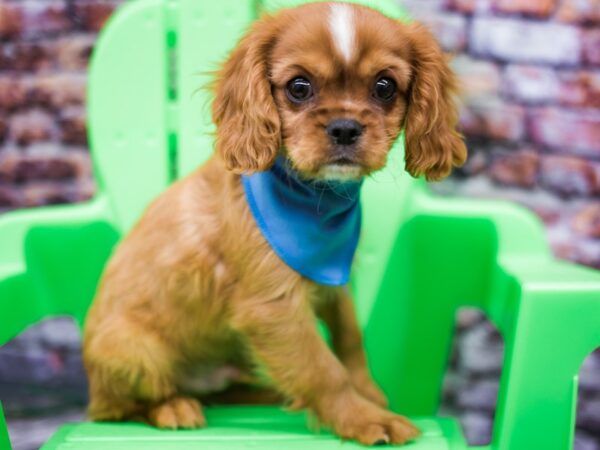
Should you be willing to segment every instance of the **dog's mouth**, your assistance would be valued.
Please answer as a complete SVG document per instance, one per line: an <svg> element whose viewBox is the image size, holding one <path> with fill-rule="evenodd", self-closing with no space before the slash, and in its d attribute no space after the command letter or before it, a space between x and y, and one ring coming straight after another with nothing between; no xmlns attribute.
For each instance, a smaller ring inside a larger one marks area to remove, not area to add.
<svg viewBox="0 0 600 450"><path fill-rule="evenodd" d="M329 181L357 181L361 179L363 175L363 170L362 166L351 160L345 160L341 161L337 161L323 165L316 174L317 179Z"/></svg>
<svg viewBox="0 0 600 450"><path fill-rule="evenodd" d="M320 167L317 173L317 178L322 180L335 181L359 181L364 175L364 168L358 161L353 152L342 149L336 149L338 150L329 158L327 162Z"/></svg>
<svg viewBox="0 0 600 450"><path fill-rule="evenodd" d="M331 159L329 164L342 165L342 166L347 165L347 166L358 165L355 159L349 156L345 155L341 155L331 158Z"/></svg>

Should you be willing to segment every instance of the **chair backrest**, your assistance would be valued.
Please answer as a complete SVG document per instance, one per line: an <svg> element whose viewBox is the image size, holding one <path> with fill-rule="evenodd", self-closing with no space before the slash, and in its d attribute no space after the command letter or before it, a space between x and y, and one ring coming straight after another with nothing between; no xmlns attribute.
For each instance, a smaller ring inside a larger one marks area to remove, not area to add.
<svg viewBox="0 0 600 450"><path fill-rule="evenodd" d="M221 0L217 2L193 0L138 0L126 4L117 12L103 32L93 56L88 97L90 136L95 171L100 189L109 200L120 231L125 232L137 219L146 205L175 179L186 175L208 158L213 150L212 126L210 118L210 93L201 89L210 79L208 73L216 69L247 27L261 12L301 4L307 0ZM367 328L378 292L401 226L411 214L415 198L425 185L411 178L404 170L402 139L398 139L387 168L366 181L363 192L363 233L354 272L353 284L359 321L363 327ZM409 19L394 0L355 0L402 20Z"/></svg>
<svg viewBox="0 0 600 450"><path fill-rule="evenodd" d="M210 79L210 74L226 56L248 25L264 11L272 12L280 8L298 5L307 0L221 0L217 2L190 0L138 0L124 5L111 19L100 38L92 59L88 100L90 139L95 172L99 187L110 200L118 226L123 233L135 222L147 204L174 180L187 174L208 158L213 150L213 127L210 117L211 94L202 88ZM359 265L368 266L370 275L356 280L355 289L362 300L358 305L361 321L365 323L378 281L378 274L382 274L399 223L409 205L413 189L423 186L404 172L402 142L400 138L387 169L368 180L363 191L364 231L359 254ZM406 13L392 0L354 0L372 6L393 17L408 21Z"/></svg>

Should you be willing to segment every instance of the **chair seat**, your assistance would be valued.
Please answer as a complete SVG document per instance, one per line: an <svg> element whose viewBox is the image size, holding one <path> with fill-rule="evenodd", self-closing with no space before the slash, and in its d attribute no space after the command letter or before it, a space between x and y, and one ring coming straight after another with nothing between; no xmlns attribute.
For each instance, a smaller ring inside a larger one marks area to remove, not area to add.
<svg viewBox="0 0 600 450"><path fill-rule="evenodd" d="M308 431L306 414L288 413L276 407L235 406L206 408L206 414L209 425L206 429L191 430L167 431L136 423L84 423L65 425L43 446L41 450L129 450L142 449L146 450L193 449L225 449L229 450L248 449L322 450L343 448L348 449L365 448L353 442L341 442L339 438L326 431ZM413 421L422 429L423 435L419 440L405 447L411 450L464 450L466 446L459 425L453 419L443 418L418 418Z"/></svg>

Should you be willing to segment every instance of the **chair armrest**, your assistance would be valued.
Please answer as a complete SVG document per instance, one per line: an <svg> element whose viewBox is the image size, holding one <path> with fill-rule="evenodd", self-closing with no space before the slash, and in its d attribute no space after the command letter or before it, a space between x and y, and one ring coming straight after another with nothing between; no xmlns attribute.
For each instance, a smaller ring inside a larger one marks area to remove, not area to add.
<svg viewBox="0 0 600 450"><path fill-rule="evenodd" d="M480 250L478 265L484 264L486 269L468 265L472 258L463 258L463 266L471 268L463 273L458 283L466 295L462 300L462 306L474 306L483 309L499 329L506 335L513 324L513 313L509 290L517 288L509 283L506 275L510 274L512 268L533 268L545 266L555 262L548 244L544 227L540 220L524 207L507 201L439 197L430 195L427 191L421 191L415 200L417 216L424 220L435 221L442 233L441 242L434 245L443 245L444 240L459 240L463 245L452 245L453 250L477 247L487 250Z"/></svg>
<svg viewBox="0 0 600 450"><path fill-rule="evenodd" d="M524 261L513 260L500 265L511 288L507 290L506 314L512 316L512 324L505 334L506 345L504 371L502 376L494 438L494 449L519 450L542 448L550 450L572 449L576 414L578 373L585 358L600 345L600 275L595 271L567 263L549 260L531 264Z"/></svg>
<svg viewBox="0 0 600 450"><path fill-rule="evenodd" d="M421 191L416 199L417 209L420 215L430 215L447 218L474 219L489 221L493 226L498 239L498 253L500 258L522 257L526 259L534 258L550 258L551 254L545 235L543 224L526 208L511 202L495 200L487 200L434 196L425 191Z"/></svg>
<svg viewBox="0 0 600 450"><path fill-rule="evenodd" d="M44 275L39 272L40 260L33 254L46 237L59 237L48 230L71 228L74 234L91 224L109 220L109 209L104 199L100 197L93 201L85 204L39 208L6 213L0 216L0 345L15 336L27 326L32 324L48 315L62 312L66 309L57 304L50 304ZM10 450L11 446L7 426L0 402L0 450ZM67 238L66 242L48 242L40 252L47 254L48 248L53 246L68 252L69 243ZM46 262L58 267L63 263L59 252L53 262ZM68 301L68 295L63 299Z"/></svg>
<svg viewBox="0 0 600 450"><path fill-rule="evenodd" d="M52 207L13 212L0 216L0 345L16 335L26 327L47 316L61 314L69 314L81 321L87 308L84 298L91 297L102 266L118 237L118 233L112 225L110 210L105 200L101 197L84 204Z"/></svg>
<svg viewBox="0 0 600 450"><path fill-rule="evenodd" d="M443 217L447 220L481 221L481 227L490 227L490 237L495 239L495 258L488 267L487 287L479 305L500 328L506 343L505 358L492 449L525 450L533 448L543 448L547 450L563 450L572 447L575 422L575 406L577 398L577 375L583 361L600 343L600 275L597 271L554 259L549 250L541 223L524 209L510 203L424 197L419 201L421 214ZM460 237L475 243L479 237L476 233L466 232Z"/></svg>
<svg viewBox="0 0 600 450"><path fill-rule="evenodd" d="M424 190L414 190L405 215L386 251L384 272L378 283L365 329L365 341L374 375L389 397L392 408L402 413L414 415L431 415L437 411L441 396L442 381L452 340L457 310L465 306L476 307L488 312L503 331L509 329L514 317L508 301L511 285L507 276L501 269L501 264L516 261L527 263L538 261L551 261L551 254L545 241L543 227L529 212L509 203L433 197Z"/></svg>
<svg viewBox="0 0 600 450"><path fill-rule="evenodd" d="M91 201L86 203L19 210L5 213L0 216L0 266L15 266L22 265L24 260L24 242L26 236L32 228L39 226L50 226L58 224L73 223L73 224L103 219L108 220L111 216L105 197L100 196Z"/></svg>

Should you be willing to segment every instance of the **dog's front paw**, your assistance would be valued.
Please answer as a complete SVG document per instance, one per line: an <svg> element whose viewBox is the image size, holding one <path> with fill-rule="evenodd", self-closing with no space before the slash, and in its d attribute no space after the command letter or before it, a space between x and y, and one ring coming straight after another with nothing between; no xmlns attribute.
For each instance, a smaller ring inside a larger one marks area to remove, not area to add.
<svg viewBox="0 0 600 450"><path fill-rule="evenodd" d="M206 426L206 421L200 404L196 399L187 397L175 397L150 408L148 412L148 420L150 424L160 428L168 429L191 428L198 428Z"/></svg>
<svg viewBox="0 0 600 450"><path fill-rule="evenodd" d="M341 398L331 402L324 412L325 421L329 423L341 438L355 440L366 445L402 444L415 439L420 435L420 431L406 418L383 409L357 395L354 394L345 398Z"/></svg>
<svg viewBox="0 0 600 450"><path fill-rule="evenodd" d="M369 445L402 444L415 439L420 435L419 430L407 419L401 416L390 413L382 414L378 417L373 417L369 419L358 419L356 422L343 425L339 433L341 437L357 440L362 444Z"/></svg>

